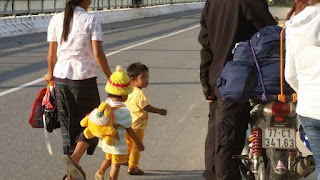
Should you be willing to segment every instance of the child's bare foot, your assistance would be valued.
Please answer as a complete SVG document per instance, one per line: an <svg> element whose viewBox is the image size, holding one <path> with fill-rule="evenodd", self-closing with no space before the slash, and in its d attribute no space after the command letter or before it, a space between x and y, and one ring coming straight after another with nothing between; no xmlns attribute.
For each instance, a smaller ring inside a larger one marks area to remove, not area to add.
<svg viewBox="0 0 320 180"><path fill-rule="evenodd" d="M144 173L144 171L143 171L137 167L133 168L129 168L128 170L128 174L133 175L143 175Z"/></svg>
<svg viewBox="0 0 320 180"><path fill-rule="evenodd" d="M102 170L98 170L95 174L95 180L104 180L104 174Z"/></svg>

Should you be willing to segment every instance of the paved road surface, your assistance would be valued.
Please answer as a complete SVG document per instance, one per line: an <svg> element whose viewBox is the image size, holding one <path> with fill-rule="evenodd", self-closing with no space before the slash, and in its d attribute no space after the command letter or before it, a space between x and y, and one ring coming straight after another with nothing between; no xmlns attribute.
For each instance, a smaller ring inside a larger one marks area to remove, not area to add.
<svg viewBox="0 0 320 180"><path fill-rule="evenodd" d="M204 169L204 142L206 131L208 108L207 104L203 97L199 80L199 53L200 47L197 41L199 19L201 10L180 13L119 23L103 25L104 37L103 47L108 56L108 60L113 70L119 64L126 68L130 63L140 61L150 67L150 84L146 91L152 105L168 109L168 116L150 114L150 126L145 135L145 145L146 149L142 154L140 168L146 171L144 176L131 176L127 175L125 166L121 167L120 179L173 179L182 180L203 179L201 174ZM66 171L60 159L62 153L60 136L49 135L54 152L53 156L48 155L44 141L42 129L32 129L28 123L32 103L38 91L45 86L45 82L31 83L31 86L22 85L41 78L46 72L46 57L48 45L46 41L46 33L10 38L0 39L0 112L1 116L0 125L1 138L0 143L0 179L7 180L52 180L61 179ZM95 171L99 168L105 154L98 148L93 156L84 156L81 163L89 179L93 179ZM103 101L106 97L104 87L107 79L99 69L98 78L99 92ZM19 86L19 91L8 92ZM314 175L309 180L316 179Z"/></svg>

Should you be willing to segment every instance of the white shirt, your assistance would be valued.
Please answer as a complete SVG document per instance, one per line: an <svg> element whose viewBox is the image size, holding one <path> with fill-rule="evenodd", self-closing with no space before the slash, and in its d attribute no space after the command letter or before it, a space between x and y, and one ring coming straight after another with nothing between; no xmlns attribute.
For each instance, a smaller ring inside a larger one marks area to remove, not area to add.
<svg viewBox="0 0 320 180"><path fill-rule="evenodd" d="M65 43L62 39L64 12L59 13L53 16L49 23L47 38L48 42L58 42L57 57L57 62L54 69L53 75L58 78L65 79L78 80L82 80L94 77L96 77L96 71L95 60L92 47L91 40L103 41L103 34L101 30L101 24L99 20L92 14L87 13L83 8L76 6L74 10L74 14L71 22L70 23L70 29L67 41Z"/></svg>
<svg viewBox="0 0 320 180"><path fill-rule="evenodd" d="M299 115L320 120L320 6L309 6L297 15L290 19L286 24L286 52L285 75L286 80L293 89L297 92L298 96L297 108L296 110Z"/></svg>

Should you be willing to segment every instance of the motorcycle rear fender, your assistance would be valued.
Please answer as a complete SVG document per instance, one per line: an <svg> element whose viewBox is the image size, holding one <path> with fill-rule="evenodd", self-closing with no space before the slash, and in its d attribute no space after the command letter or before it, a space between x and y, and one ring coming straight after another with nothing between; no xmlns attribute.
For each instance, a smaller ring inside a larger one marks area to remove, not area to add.
<svg viewBox="0 0 320 180"><path fill-rule="evenodd" d="M288 154L289 156L288 150L284 149L273 149L269 148L267 149L266 150L267 156L269 159L270 166L271 166L275 173L281 175L286 173L288 168ZM284 166L284 169L278 168L277 167L277 166L280 160Z"/></svg>

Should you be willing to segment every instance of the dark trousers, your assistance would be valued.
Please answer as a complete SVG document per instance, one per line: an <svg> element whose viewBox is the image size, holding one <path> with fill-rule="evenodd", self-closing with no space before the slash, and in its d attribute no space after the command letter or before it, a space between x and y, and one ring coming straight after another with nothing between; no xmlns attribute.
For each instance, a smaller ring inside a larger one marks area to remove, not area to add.
<svg viewBox="0 0 320 180"><path fill-rule="evenodd" d="M243 148L245 140L245 136L246 130L248 126L250 108L249 103L236 104L230 103L224 101L218 97L210 106L210 110L208 126L208 132L205 143L205 165L206 169L203 175L205 179L212 180L242 180L240 173L239 166L240 161L232 159L232 155L240 154Z"/></svg>
<svg viewBox="0 0 320 180"><path fill-rule="evenodd" d="M92 155L96 147L98 142L98 138L87 139L83 134L84 127L80 127L80 121L89 113L95 108L99 106L100 100L99 91L98 93L96 78L92 78L84 80L75 80L63 79L55 78L57 100L58 118L60 122L60 125L63 143L63 152L70 155L74 152L76 145L77 141L84 141L88 143L89 147L87 150L87 154Z"/></svg>

